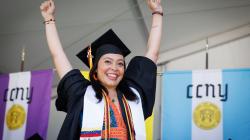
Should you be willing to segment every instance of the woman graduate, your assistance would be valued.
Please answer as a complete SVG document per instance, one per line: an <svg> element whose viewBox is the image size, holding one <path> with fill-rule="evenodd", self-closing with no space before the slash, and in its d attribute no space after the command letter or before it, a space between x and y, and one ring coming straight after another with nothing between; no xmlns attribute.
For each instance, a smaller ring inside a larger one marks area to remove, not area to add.
<svg viewBox="0 0 250 140"><path fill-rule="evenodd" d="M64 52L59 39L55 23L55 15L54 17L55 6L53 1L49 0L42 3L40 7L44 20L48 45L57 71L61 79L58 86L58 97L56 101L56 106L59 111L65 111L67 114L57 139L73 140L78 139L104 139L141 140L146 139L145 123L144 122L152 113L155 98L156 78L156 66L162 31L162 21L163 11L161 5L160 0L148 0L148 5L152 12L152 24L147 46L148 46L145 56L137 56L132 59L126 69L125 58L130 52L125 45L111 29L106 32L96 40L76 55L90 68L90 81L86 80L82 75L78 69L73 69Z"/></svg>

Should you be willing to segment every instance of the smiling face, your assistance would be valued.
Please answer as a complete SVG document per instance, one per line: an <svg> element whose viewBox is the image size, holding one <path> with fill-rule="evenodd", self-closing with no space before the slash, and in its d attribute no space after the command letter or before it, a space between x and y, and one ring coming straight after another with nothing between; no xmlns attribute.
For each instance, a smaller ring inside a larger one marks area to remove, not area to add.
<svg viewBox="0 0 250 140"><path fill-rule="evenodd" d="M104 86L108 89L112 88L116 88L121 80L122 80L124 74L125 68L124 58L122 55L118 54L109 54L102 55L98 62L97 73L97 77L103 86Z"/></svg>

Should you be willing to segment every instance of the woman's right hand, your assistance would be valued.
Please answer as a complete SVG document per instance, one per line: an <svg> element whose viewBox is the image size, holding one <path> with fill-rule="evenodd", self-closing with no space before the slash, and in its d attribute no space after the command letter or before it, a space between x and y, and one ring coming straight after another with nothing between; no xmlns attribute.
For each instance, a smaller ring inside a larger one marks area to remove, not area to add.
<svg viewBox="0 0 250 140"><path fill-rule="evenodd" d="M43 2L40 6L41 13L45 21L47 21L51 19L54 19L55 8L55 4L54 4L53 0L47 0Z"/></svg>

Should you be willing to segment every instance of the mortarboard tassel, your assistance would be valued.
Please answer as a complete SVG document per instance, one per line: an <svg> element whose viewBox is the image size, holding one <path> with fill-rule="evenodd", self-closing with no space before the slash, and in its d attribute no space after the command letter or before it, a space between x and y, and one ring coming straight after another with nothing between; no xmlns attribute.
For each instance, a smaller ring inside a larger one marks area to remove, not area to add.
<svg viewBox="0 0 250 140"><path fill-rule="evenodd" d="M91 45L90 47L89 45L88 50L87 56L89 64L89 68L92 69L93 64L92 60L93 56L92 57Z"/></svg>

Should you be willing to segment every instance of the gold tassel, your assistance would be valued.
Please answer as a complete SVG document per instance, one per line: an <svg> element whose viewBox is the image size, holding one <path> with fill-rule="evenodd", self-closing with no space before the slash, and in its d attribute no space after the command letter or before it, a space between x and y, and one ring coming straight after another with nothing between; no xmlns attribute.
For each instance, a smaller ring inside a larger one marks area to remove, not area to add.
<svg viewBox="0 0 250 140"><path fill-rule="evenodd" d="M87 55L90 69L92 69L93 64L92 60L93 56L92 55L91 46L88 47L88 51Z"/></svg>

